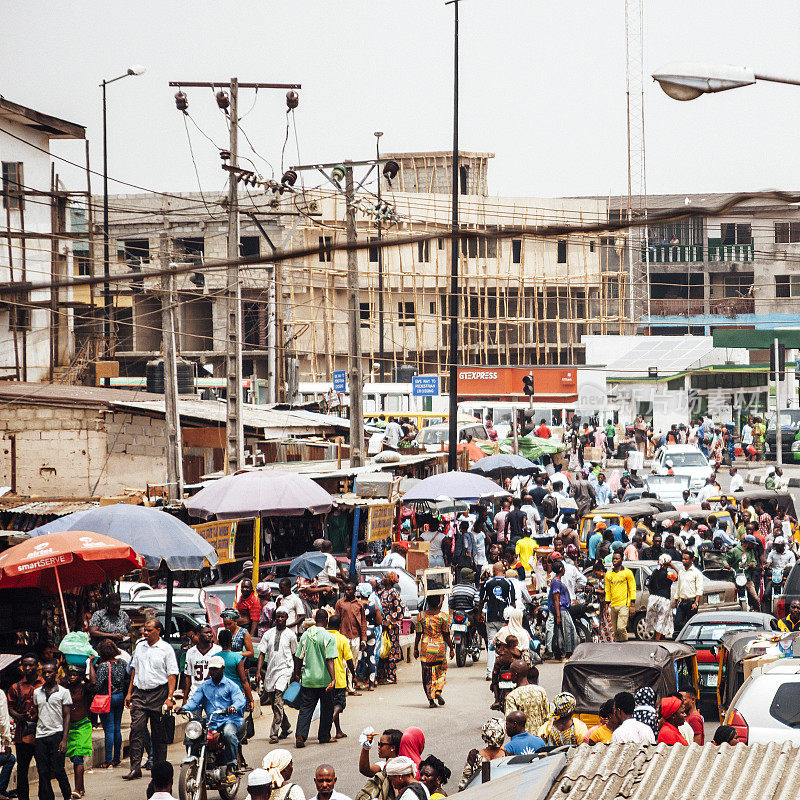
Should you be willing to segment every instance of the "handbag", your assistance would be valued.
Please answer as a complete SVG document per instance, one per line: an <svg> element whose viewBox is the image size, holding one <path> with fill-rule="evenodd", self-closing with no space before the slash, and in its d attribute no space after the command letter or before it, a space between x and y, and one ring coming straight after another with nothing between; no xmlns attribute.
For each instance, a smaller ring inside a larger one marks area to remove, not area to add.
<svg viewBox="0 0 800 800"><path fill-rule="evenodd" d="M90 712L97 714L105 714L110 713L111 707L111 665L108 661L108 694L96 694L93 699L90 706Z"/></svg>
<svg viewBox="0 0 800 800"><path fill-rule="evenodd" d="M283 698L284 704L296 709L299 708L300 684L298 681L294 681L283 691Z"/></svg>
<svg viewBox="0 0 800 800"><path fill-rule="evenodd" d="M391 640L388 634L388 632L384 631L382 637L382 644L380 654L380 658L384 659L388 658L391 651Z"/></svg>

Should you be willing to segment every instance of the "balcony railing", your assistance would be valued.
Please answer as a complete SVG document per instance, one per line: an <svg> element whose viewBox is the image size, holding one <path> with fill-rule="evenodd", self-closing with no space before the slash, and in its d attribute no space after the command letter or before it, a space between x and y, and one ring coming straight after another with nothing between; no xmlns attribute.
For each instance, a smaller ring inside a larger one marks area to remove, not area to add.
<svg viewBox="0 0 800 800"><path fill-rule="evenodd" d="M641 252L641 258L642 262L648 261L653 264L664 263L682 263L703 262L703 245L662 245L650 243L649 247L642 247Z"/></svg>
<svg viewBox="0 0 800 800"><path fill-rule="evenodd" d="M749 314L754 313L754 299L750 297L739 297L735 298L714 298L707 301L696 299L651 299L650 304L650 311L652 316L698 316L707 314L734 317L741 314Z"/></svg>
<svg viewBox="0 0 800 800"><path fill-rule="evenodd" d="M709 241L708 256L708 261L725 262L751 262L754 258L754 248L752 243L746 244L713 244Z"/></svg>

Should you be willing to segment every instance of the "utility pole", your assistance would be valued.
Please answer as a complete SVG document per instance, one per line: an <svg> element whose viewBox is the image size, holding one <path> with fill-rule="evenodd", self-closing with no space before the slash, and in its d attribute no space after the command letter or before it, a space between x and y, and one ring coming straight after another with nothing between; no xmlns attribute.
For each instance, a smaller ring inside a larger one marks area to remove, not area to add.
<svg viewBox="0 0 800 800"><path fill-rule="evenodd" d="M163 275L161 279L162 299L162 348L164 363L164 378L167 473L167 497L170 501L179 502L182 498L183 481L182 464L182 442L178 404L177 375L175 287L175 275ZM166 269L170 263L169 253L170 241L167 232L161 232L159 245L161 268Z"/></svg>
<svg viewBox="0 0 800 800"><path fill-rule="evenodd" d="M382 384L385 380L385 350L384 327L384 283L382 237L382 222L380 212L377 217L378 261L378 311L379 379ZM384 133L376 130L376 157L380 164L380 138ZM382 176L378 174L377 201L379 209L381 204L381 184Z"/></svg>
<svg viewBox="0 0 800 800"><path fill-rule="evenodd" d="M244 466L244 451L242 411L242 338L241 290L238 265L232 264L226 268L226 351L225 356L226 384L226 471L229 475ZM169 85L180 89L193 87L217 89L227 87L229 91L229 107L228 112L230 132L227 257L230 262L240 258L240 247L237 168L238 164L238 88L257 89L284 89L293 90L301 88L300 84L241 83L234 77L228 82L186 82L170 81ZM224 92L217 95L218 105L223 109Z"/></svg>
<svg viewBox="0 0 800 800"><path fill-rule="evenodd" d="M364 463L363 387L362 376L362 358L360 320L360 290L358 260L358 253L354 248L357 238L354 183L352 162L345 161L346 228L348 249L347 256L347 275L349 354L350 437L350 468L361 467Z"/></svg>
<svg viewBox="0 0 800 800"><path fill-rule="evenodd" d="M781 382L783 377L781 369L781 361L780 357L781 353L781 346L778 336L774 340L774 362L775 368L774 372L775 382L776 427L776 464L781 467L783 463L782 440L782 431L780 410Z"/></svg>

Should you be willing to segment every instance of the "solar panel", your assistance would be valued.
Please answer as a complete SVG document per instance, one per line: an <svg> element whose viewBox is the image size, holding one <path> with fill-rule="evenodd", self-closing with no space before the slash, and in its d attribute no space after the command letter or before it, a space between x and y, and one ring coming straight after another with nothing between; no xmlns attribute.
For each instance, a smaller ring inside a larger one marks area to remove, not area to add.
<svg viewBox="0 0 800 800"><path fill-rule="evenodd" d="M607 369L612 372L616 370L623 372L646 372L651 367L657 367L660 374L682 371L694 365L714 350L713 339L709 337L685 336L655 336L646 338L634 346L627 354L608 365Z"/></svg>

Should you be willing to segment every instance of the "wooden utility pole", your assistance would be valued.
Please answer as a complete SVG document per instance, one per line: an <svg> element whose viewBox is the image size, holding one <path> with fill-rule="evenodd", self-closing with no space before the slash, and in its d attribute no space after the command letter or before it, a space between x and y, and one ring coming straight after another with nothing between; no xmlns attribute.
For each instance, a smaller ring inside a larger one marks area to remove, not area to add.
<svg viewBox="0 0 800 800"><path fill-rule="evenodd" d="M363 385L362 378L362 358L360 316L360 290L358 260L358 253L355 248L357 237L353 167L351 162L345 162L346 172L345 181L347 242L349 246L347 257L347 263L349 358L350 435L350 468L361 467L364 463Z"/></svg>
<svg viewBox="0 0 800 800"><path fill-rule="evenodd" d="M182 460L182 442L178 404L177 374L175 284L176 279L174 275L163 275L161 279L162 337L162 350L164 362L164 379L167 475L167 497L170 501L179 502L182 498L183 483ZM160 234L159 257L162 269L168 268L170 263L169 254L170 242L168 234L164 231Z"/></svg>

